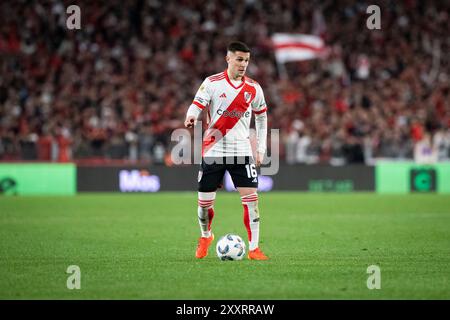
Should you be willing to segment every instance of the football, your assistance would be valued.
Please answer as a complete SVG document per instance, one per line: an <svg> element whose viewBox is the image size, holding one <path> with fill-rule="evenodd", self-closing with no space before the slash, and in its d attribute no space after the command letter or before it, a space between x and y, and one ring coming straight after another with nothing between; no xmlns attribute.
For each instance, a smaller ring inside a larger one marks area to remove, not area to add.
<svg viewBox="0 0 450 320"><path fill-rule="evenodd" d="M216 251L217 255L222 261L229 260L242 260L245 254L246 246L244 242L240 236L233 234L228 234L219 239L216 246Z"/></svg>

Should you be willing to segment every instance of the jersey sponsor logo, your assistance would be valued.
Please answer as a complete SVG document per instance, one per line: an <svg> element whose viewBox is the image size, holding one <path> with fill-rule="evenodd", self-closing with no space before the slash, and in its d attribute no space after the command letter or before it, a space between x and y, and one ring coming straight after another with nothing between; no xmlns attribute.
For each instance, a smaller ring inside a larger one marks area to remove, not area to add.
<svg viewBox="0 0 450 320"><path fill-rule="evenodd" d="M248 111L243 111L233 110L231 111L219 109L217 110L217 114L223 116L223 117L238 118L246 117L246 118L250 117L250 112Z"/></svg>

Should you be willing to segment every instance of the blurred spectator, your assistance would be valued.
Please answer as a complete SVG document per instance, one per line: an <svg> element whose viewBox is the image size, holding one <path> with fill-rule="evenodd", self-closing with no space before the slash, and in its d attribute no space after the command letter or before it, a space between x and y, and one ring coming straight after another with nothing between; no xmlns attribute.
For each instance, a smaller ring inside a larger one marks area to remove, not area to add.
<svg viewBox="0 0 450 320"><path fill-rule="evenodd" d="M440 129L437 131L433 137L433 144L437 150L438 154L438 160L441 161L446 161L450 160L450 128L445 129L447 130Z"/></svg>

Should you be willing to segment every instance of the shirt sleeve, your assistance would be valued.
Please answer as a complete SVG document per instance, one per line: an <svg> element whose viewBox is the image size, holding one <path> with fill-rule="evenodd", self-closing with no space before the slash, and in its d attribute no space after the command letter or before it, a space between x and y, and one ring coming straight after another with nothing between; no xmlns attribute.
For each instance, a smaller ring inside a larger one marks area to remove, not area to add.
<svg viewBox="0 0 450 320"><path fill-rule="evenodd" d="M188 110L187 115L188 116L195 116L197 119L203 109L210 104L211 98L211 92L210 83L208 79L205 79L199 88Z"/></svg>
<svg viewBox="0 0 450 320"><path fill-rule="evenodd" d="M204 109L206 106L210 104L211 98L212 97L210 85L210 81L207 79L205 79L199 88L193 100L192 104L194 104L200 108L200 109Z"/></svg>
<svg viewBox="0 0 450 320"><path fill-rule="evenodd" d="M252 110L255 115L257 115L263 113L267 111L267 107L263 92L263 91L260 85L258 84L256 87L256 96L252 103Z"/></svg>
<svg viewBox="0 0 450 320"><path fill-rule="evenodd" d="M252 104L252 109L255 114L255 122L257 141L257 152L263 155L266 151L267 137L267 106L264 97L262 89L259 85L257 87L256 96Z"/></svg>

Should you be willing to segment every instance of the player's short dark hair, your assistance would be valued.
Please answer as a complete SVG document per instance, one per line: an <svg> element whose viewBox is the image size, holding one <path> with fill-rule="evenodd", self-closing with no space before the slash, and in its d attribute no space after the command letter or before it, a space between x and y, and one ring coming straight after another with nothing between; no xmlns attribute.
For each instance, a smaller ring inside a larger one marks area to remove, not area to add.
<svg viewBox="0 0 450 320"><path fill-rule="evenodd" d="M230 43L229 43L227 47L227 50L234 53L234 52L238 51L245 52L250 52L250 50L248 46L244 43L239 41L234 41Z"/></svg>

